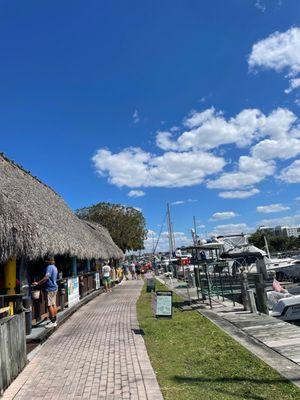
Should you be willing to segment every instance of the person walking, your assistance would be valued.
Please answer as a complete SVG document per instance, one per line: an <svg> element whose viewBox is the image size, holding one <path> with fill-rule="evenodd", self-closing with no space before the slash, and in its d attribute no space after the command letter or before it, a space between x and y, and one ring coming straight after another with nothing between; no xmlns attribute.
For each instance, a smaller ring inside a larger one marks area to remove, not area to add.
<svg viewBox="0 0 300 400"><path fill-rule="evenodd" d="M33 282L33 286L42 286L44 291L46 292L47 299L47 303L50 320L50 322L44 327L48 328L52 328L57 326L57 315L56 298L58 287L57 283L57 279L58 273L57 268L55 265L55 261L54 256L48 256L45 261L47 266L46 265L46 269L45 276L41 280L37 282Z"/></svg>
<svg viewBox="0 0 300 400"><path fill-rule="evenodd" d="M109 262L105 262L105 264L102 268L102 274L103 282L106 294L108 292L112 292L111 287L111 268L108 263Z"/></svg>
<svg viewBox="0 0 300 400"><path fill-rule="evenodd" d="M132 280L136 280L137 279L136 272L135 264L132 260L132 263L130 265L130 271L132 278Z"/></svg>
<svg viewBox="0 0 300 400"><path fill-rule="evenodd" d="M126 280L130 279L128 277L129 270L128 269L128 265L126 261L125 261L122 266L123 268L123 272Z"/></svg>

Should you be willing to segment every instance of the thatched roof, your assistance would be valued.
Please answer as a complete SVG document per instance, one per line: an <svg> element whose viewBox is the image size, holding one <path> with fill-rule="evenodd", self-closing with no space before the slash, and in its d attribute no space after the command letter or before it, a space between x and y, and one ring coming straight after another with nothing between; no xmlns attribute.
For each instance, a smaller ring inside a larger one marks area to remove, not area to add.
<svg viewBox="0 0 300 400"><path fill-rule="evenodd" d="M50 254L76 256L80 259L103 258L123 258L123 253L114 243L107 230L100 225L80 220L71 210L60 196L56 194L53 190L16 164L0 154L0 262L4 262L10 257L14 256L18 257L25 256L32 260Z"/></svg>

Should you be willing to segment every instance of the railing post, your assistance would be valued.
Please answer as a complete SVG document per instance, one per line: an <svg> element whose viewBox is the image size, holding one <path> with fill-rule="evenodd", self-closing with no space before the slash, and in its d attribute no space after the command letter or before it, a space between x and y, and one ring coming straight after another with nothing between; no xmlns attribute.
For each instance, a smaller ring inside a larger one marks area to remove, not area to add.
<svg viewBox="0 0 300 400"><path fill-rule="evenodd" d="M265 289L265 284L264 279L262 274L255 274L254 277L255 286L256 290L257 306L259 312L263 313L268 315L269 313L267 305L267 297Z"/></svg>
<svg viewBox="0 0 300 400"><path fill-rule="evenodd" d="M251 313L257 314L257 310L256 303L253 290L252 289L248 289L250 290L247 290L250 306L250 309Z"/></svg>
<svg viewBox="0 0 300 400"><path fill-rule="evenodd" d="M244 308L244 310L249 311L250 309L250 307L248 295L247 291L249 290L249 287L247 275L245 272L242 272L241 277L241 289L242 301Z"/></svg>

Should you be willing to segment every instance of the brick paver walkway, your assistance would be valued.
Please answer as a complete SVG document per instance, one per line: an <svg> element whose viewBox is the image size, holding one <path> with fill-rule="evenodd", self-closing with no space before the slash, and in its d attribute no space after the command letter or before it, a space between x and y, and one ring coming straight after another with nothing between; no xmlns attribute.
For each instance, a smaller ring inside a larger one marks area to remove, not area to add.
<svg viewBox="0 0 300 400"><path fill-rule="evenodd" d="M4 393L3 400L14 399L22 400L47 399L93 399L120 400L124 399L155 400L163 399L153 370L148 357L143 339L138 330L138 324L136 314L136 302L142 286L142 281L129 281L116 288L112 294L100 295L75 313L50 337L37 354L13 383Z"/></svg>

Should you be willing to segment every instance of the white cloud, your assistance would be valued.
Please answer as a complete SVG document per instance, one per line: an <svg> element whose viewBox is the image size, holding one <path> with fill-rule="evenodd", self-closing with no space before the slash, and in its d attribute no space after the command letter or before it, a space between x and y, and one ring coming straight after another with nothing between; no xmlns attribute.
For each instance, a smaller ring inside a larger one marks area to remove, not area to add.
<svg viewBox="0 0 300 400"><path fill-rule="evenodd" d="M277 158L282 159L287 159L292 158L300 154L300 139L288 138L287 139L275 140L267 139L260 142L252 148L252 152L253 156L259 158L263 160L269 160Z"/></svg>
<svg viewBox="0 0 300 400"><path fill-rule="evenodd" d="M282 170L280 175L279 178L283 181L287 183L300 183L300 160L296 160L290 165L286 168Z"/></svg>
<svg viewBox="0 0 300 400"><path fill-rule="evenodd" d="M294 124L297 120L297 116L291 111L286 108L279 107L274 110L267 116L263 117L263 120L261 124L261 130L262 136L269 136L274 139L278 139L285 138L293 133L292 129Z"/></svg>
<svg viewBox="0 0 300 400"><path fill-rule="evenodd" d="M128 196L131 197L138 198L136 197L141 197L145 195L145 192L141 190L131 190L130 192L129 190Z"/></svg>
<svg viewBox="0 0 300 400"><path fill-rule="evenodd" d="M134 125L135 124L137 123L141 121L140 120L139 114L137 109L135 109L133 114L132 116Z"/></svg>
<svg viewBox="0 0 300 400"><path fill-rule="evenodd" d="M219 147L221 145L234 143L239 147L244 147L252 143L255 138L261 136L258 129L264 120L264 116L259 110L253 109L247 109L243 110L233 118L226 120L221 112L217 112L212 108L201 112L192 114L194 115L186 120L185 124L192 129L181 134L176 141L179 150L187 150L193 148L205 149L205 150Z"/></svg>
<svg viewBox="0 0 300 400"><path fill-rule="evenodd" d="M270 137L261 141L251 148L252 156L265 160L276 159L274 158L282 159L286 159L294 157L300 154L300 132L299 127L297 124L297 118L295 114L289 110L284 108L277 108L266 118L261 128L262 135Z"/></svg>
<svg viewBox="0 0 300 400"><path fill-rule="evenodd" d="M183 124L189 128L194 128L199 126L206 122L216 115L221 115L220 113L216 114L214 106L210 108L205 110L206 111L198 112L196 110L192 110L189 116L184 119Z"/></svg>
<svg viewBox="0 0 300 400"><path fill-rule="evenodd" d="M300 28L296 27L292 27L284 33L276 32L264 39L259 41L253 45L251 53L248 60L249 65L251 69L260 68L271 69L280 72L285 71L288 77L292 78L299 74L300 70ZM290 89L293 90L293 80L290 81Z"/></svg>
<svg viewBox="0 0 300 400"><path fill-rule="evenodd" d="M156 142L158 147L164 150L183 151L188 151L192 149L196 149L209 150L224 145L234 144L241 148L246 147L256 142L256 144L252 149L252 153L259 158L265 159L269 159L274 156L276 158L289 158L294 156L299 153L300 143L300 130L297 124L297 118L295 114L286 108L278 108L272 111L269 115L264 115L259 109L245 109L235 116L226 120L222 112L218 112L213 108L199 112L194 111L189 117L184 120L184 124L190 128L176 137L174 133L167 131L157 131ZM259 143L256 141L267 138ZM280 149L285 149L281 155Z"/></svg>
<svg viewBox="0 0 300 400"><path fill-rule="evenodd" d="M296 214L294 215L278 218L268 219L264 219L260 221L258 225L261 226L275 227L276 226L299 226L300 224L300 214Z"/></svg>
<svg viewBox="0 0 300 400"><path fill-rule="evenodd" d="M170 152L166 152L160 156L156 156L146 152L139 148L127 148L118 153L114 154L105 149L99 149L92 159L97 172L102 176L108 175L109 182L120 187L124 186L133 187L180 187L196 185L202 182L206 176L219 172L225 164L224 159L209 153L203 152L184 152L180 153Z"/></svg>
<svg viewBox="0 0 300 400"><path fill-rule="evenodd" d="M218 196L226 199L243 199L251 197L261 192L258 189L254 188L253 189L245 190L228 191L220 192Z"/></svg>
<svg viewBox="0 0 300 400"><path fill-rule="evenodd" d="M277 108L267 115L256 109L245 109L231 118L225 118L223 112L217 111L212 107L199 112L194 111L184 118L182 127L183 133L178 133L178 127L174 127L167 131L158 131L156 137L156 146L162 150L160 155L150 153L138 148L126 148L117 153L113 153L107 149L99 149L93 158L94 166L99 175L107 177L109 182L120 187L125 186L132 188L155 187L181 187L197 185L206 182L207 188L224 190L218 195L223 198L247 198L259 193L253 186L274 174L276 168L275 159L287 159L295 157L300 153L300 125L296 115L286 108ZM225 162L223 156L230 145L248 149L250 155L244 155L239 158L238 163L232 163L232 168L216 177L216 174L222 172ZM287 177L287 169L281 175ZM217 148L219 156L215 155Z"/></svg>
<svg viewBox="0 0 300 400"><path fill-rule="evenodd" d="M228 235L235 234L248 233L254 229L249 227L248 227L246 223L240 223L238 224L231 224L219 225L213 228L215 229L209 234L213 236L224 235Z"/></svg>
<svg viewBox="0 0 300 400"><path fill-rule="evenodd" d="M264 12L266 11L266 7L265 3L264 3L260 0L256 0L255 5L255 6L259 11Z"/></svg>
<svg viewBox="0 0 300 400"><path fill-rule="evenodd" d="M288 94L290 93L297 88L299 88L300 86L300 78L295 78L290 80L290 84L289 88L285 90L285 93Z"/></svg>
<svg viewBox="0 0 300 400"><path fill-rule="evenodd" d="M268 176L273 174L275 170L275 166L273 162L266 162L259 159L247 156L241 156L239 160L238 168L236 172L223 173L220 177L215 180L208 181L207 187L213 189L233 189L246 188L250 186L260 182Z"/></svg>
<svg viewBox="0 0 300 400"><path fill-rule="evenodd" d="M256 207L256 211L260 213L273 213L285 211L290 209L290 207L286 206L281 205L283 204L269 204L271 205L262 206L258 206Z"/></svg>
<svg viewBox="0 0 300 400"><path fill-rule="evenodd" d="M192 244L192 238L187 236L185 233L181 232L174 232L175 242L176 247L187 246ZM156 252L157 251L168 251L169 249L169 239L168 232L162 232L158 244ZM156 232L150 236L148 232L148 238L144 241L145 251L146 252L152 252L157 242L158 238L158 236Z"/></svg>
<svg viewBox="0 0 300 400"><path fill-rule="evenodd" d="M156 144L160 149L165 150L176 150L178 147L176 143L172 140L173 136L171 132L163 131L158 131L157 133L156 140Z"/></svg>
<svg viewBox="0 0 300 400"><path fill-rule="evenodd" d="M176 205L180 205L188 203L193 203L198 201L199 200L189 199L187 200L179 200L169 203L173 206Z"/></svg>
<svg viewBox="0 0 300 400"><path fill-rule="evenodd" d="M230 219L235 217L238 215L234 212L230 211L228 212L217 212L213 214L211 219L212 221L217 220L221 220Z"/></svg>

